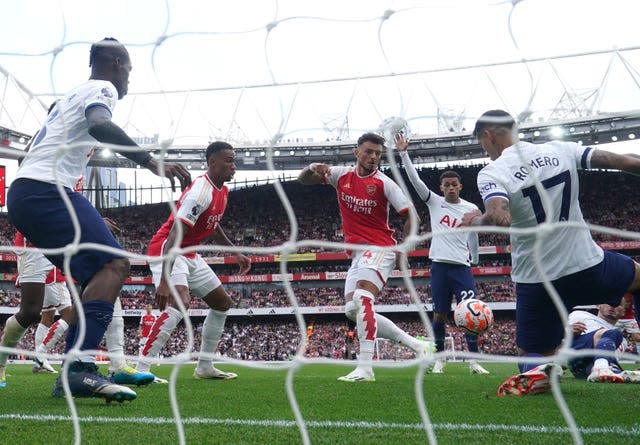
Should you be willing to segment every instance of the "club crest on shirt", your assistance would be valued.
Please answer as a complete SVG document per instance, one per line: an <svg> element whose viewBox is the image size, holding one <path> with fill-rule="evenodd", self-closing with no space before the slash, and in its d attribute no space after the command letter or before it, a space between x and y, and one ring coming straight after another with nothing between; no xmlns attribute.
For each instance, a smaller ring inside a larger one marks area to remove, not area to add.
<svg viewBox="0 0 640 445"><path fill-rule="evenodd" d="M371 196L375 195L377 189L376 185L370 184L366 186L366 189L367 193Z"/></svg>
<svg viewBox="0 0 640 445"><path fill-rule="evenodd" d="M201 211L202 207L200 204L196 204L196 205L192 207L191 212L191 213L193 216L197 216Z"/></svg>
<svg viewBox="0 0 640 445"><path fill-rule="evenodd" d="M108 88L102 88L101 93L104 96L108 98L113 98L113 96L111 90Z"/></svg>

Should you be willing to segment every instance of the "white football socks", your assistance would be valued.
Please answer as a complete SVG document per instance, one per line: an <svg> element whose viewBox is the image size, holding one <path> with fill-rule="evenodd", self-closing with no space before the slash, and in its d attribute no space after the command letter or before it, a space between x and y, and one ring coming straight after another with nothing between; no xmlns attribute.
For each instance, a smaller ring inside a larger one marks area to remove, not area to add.
<svg viewBox="0 0 640 445"><path fill-rule="evenodd" d="M212 358L209 356L215 352L224 329L225 321L227 317L227 312L210 309L203 324L201 346L200 350L201 354L207 354L209 357L200 356L197 367L200 369L206 369L212 365Z"/></svg>
<svg viewBox="0 0 640 445"><path fill-rule="evenodd" d="M121 367L126 366L126 362L124 352L124 321L122 315L116 315L115 311L110 323L109 324L105 333L105 341L109 356L110 365L108 370L115 371Z"/></svg>
<svg viewBox="0 0 640 445"><path fill-rule="evenodd" d="M150 358L155 357L162 349L180 321L183 317L182 313L177 309L169 306L156 320L137 364L136 369L143 372L148 372L151 364Z"/></svg>
<svg viewBox="0 0 640 445"><path fill-rule="evenodd" d="M359 367L369 369L372 367L371 362L374 354L375 340L377 333L377 329L376 316L374 308L374 297L372 293L363 289L358 289L354 292L353 299L358 309L356 320L356 327L360 344L360 348Z"/></svg>
<svg viewBox="0 0 640 445"><path fill-rule="evenodd" d="M15 317L15 315L13 315L6 321L2 337L0 340L0 345L9 348L15 348L19 341L26 332L27 328L21 326ZM0 365L6 365L9 354L8 352L0 352Z"/></svg>
<svg viewBox="0 0 640 445"><path fill-rule="evenodd" d="M41 353L49 353L55 346L59 341L65 333L68 328L68 325L66 321L62 319L57 319L48 329L45 335L41 341L37 343L36 352ZM38 328L40 330L40 324Z"/></svg>

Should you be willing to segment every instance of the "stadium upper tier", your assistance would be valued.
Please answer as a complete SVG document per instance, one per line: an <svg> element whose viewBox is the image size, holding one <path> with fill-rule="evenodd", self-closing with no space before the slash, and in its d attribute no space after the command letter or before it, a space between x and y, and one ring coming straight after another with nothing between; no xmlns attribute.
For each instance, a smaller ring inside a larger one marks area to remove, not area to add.
<svg viewBox="0 0 640 445"><path fill-rule="evenodd" d="M520 139L534 143L540 143L555 139L560 139L578 142L588 145L626 141L640 136L640 110L620 113L610 113L587 117L531 123L525 123L520 126ZM353 154L354 140L315 142L293 139L280 139L276 144L250 144L234 143L237 153L237 168L248 170L268 170L268 155L271 150L273 163L276 170L299 169L313 162L327 162L335 164L349 164L353 162ZM455 132L452 128L450 132L433 135L411 135L409 148L415 161L422 163L449 162L482 158L487 157L475 138L471 136L470 129ZM10 159L21 159L24 155L24 149L31 136L8 128L0 127L0 149L2 157ZM164 151L165 161L176 162L196 168L204 163L204 150L207 144L200 146L179 146L171 145ZM113 155L109 157L94 155L90 163L93 166L125 168L135 168L135 164L120 155ZM162 156L161 142L156 136L151 138L140 138L138 142L157 157ZM383 161L383 165L389 164Z"/></svg>

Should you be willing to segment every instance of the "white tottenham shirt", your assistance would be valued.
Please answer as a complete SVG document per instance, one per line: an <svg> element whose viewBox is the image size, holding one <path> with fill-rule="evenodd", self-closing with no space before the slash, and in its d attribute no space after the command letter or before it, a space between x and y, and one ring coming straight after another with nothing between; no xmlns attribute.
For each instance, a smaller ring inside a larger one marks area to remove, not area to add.
<svg viewBox="0 0 640 445"><path fill-rule="evenodd" d="M112 112L118 99L117 90L111 82L102 80L90 80L70 91L63 99L59 100L49 115L45 123L36 136L30 150L17 171L16 178L28 178L44 182L56 183L56 176L63 186L73 189L79 177L83 175L97 141L88 132L88 124L86 118L86 112L90 107L101 106Z"/></svg>
<svg viewBox="0 0 640 445"><path fill-rule="evenodd" d="M540 239L539 258L542 269L550 280L566 276L594 266L603 260L603 251L593 240L583 217L578 200L579 185L577 169L589 169L593 149L570 142L553 141L543 144L520 142L504 150L499 158L483 168L479 173L477 180L478 188L484 202L496 198L509 200L512 218L511 229L532 229L524 233L511 233L512 253L512 281L523 283L538 283L544 280L535 263L536 240ZM552 224L543 230L539 225L545 222Z"/></svg>
<svg viewBox="0 0 640 445"><path fill-rule="evenodd" d="M441 196L431 191L420 179L416 170L411 161L407 152L401 152L401 158L409 179L421 198L428 206L430 218L431 228L433 235L429 251L429 258L433 261L458 264L470 266L469 253L477 261L478 243L478 234L453 230L461 225L463 214L479 209L476 205L460 198L459 203L449 203Z"/></svg>

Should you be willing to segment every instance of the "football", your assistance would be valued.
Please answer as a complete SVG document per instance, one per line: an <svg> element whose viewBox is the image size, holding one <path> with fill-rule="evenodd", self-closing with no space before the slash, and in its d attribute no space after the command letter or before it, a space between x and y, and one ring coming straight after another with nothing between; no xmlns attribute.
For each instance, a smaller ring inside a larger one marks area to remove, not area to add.
<svg viewBox="0 0 640 445"><path fill-rule="evenodd" d="M456 325L461 329L467 333L478 335L485 333L492 327L494 320L492 310L487 304L480 300L476 299L467 299L462 301L455 307L454 314L454 320Z"/></svg>
<svg viewBox="0 0 640 445"><path fill-rule="evenodd" d="M411 130L408 123L404 118L400 117L390 117L383 120L380 125L378 129L378 133L385 138L387 144L393 143L394 137L398 132L403 132L406 137L409 137L411 133Z"/></svg>

